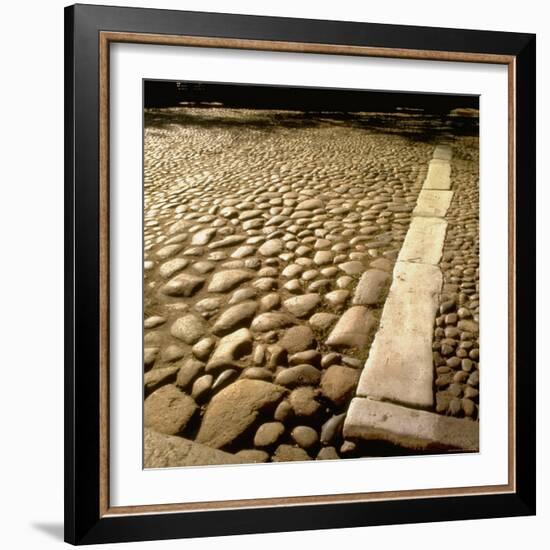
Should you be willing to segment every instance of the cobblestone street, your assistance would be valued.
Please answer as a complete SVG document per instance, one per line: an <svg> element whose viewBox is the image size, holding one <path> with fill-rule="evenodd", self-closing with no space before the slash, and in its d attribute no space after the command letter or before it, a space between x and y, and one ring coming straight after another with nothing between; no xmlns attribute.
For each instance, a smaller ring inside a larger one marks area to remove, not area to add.
<svg viewBox="0 0 550 550"><path fill-rule="evenodd" d="M149 467L178 466L177 454L185 455L185 465L347 458L377 453L378 446L343 438L342 427L378 326L399 254L437 141L429 133L441 130L441 120L409 113L355 115L352 119L292 112L213 108L174 108L145 111L144 151L144 381L145 465ZM449 210L449 226L441 265L444 281L439 311L434 324L434 412L477 420L479 392L478 169L477 138L451 136L459 161L452 179L457 192ZM194 462L189 459L191 441L196 442ZM401 326L393 327L398 341Z"/></svg>

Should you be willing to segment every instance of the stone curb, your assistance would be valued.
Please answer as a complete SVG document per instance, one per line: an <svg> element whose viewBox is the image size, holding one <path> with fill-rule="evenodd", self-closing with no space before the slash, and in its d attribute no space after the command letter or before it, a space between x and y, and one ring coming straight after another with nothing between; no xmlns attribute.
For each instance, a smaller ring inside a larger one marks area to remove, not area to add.
<svg viewBox="0 0 550 550"><path fill-rule="evenodd" d="M422 408L429 408L433 406L433 375L432 340L434 318L438 307L442 281L441 271L436 266L404 262L396 262L393 281L383 311L379 328L373 343L365 366L361 374L356 394L360 396L368 396Z"/></svg>
<svg viewBox="0 0 550 550"><path fill-rule="evenodd" d="M394 268L393 279L382 313L380 325L373 342L356 391L357 396L352 402L344 423L344 437L386 440L412 449L449 448L475 450L478 446L477 423L443 416L420 409L432 409L434 400L432 345L434 320L437 311L442 284L442 275L439 267L447 228L445 217L453 196L450 186L452 148L441 143L435 148L422 189L417 200L411 223Z"/></svg>
<svg viewBox="0 0 550 550"><path fill-rule="evenodd" d="M417 450L448 450L479 451L479 424L474 421L445 416L436 413L408 408L387 402L381 402L366 398L354 398L349 408L344 426L344 437L367 440L386 441L407 448Z"/></svg>

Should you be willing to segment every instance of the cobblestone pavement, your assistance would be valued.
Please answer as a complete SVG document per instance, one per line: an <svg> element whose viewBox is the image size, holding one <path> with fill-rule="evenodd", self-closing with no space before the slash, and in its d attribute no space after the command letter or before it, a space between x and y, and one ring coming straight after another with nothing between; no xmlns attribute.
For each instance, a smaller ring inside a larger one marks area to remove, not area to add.
<svg viewBox="0 0 550 550"><path fill-rule="evenodd" d="M378 323L396 257L406 233L434 144L420 139L423 120L400 117L401 132L378 132L360 124L344 124L341 120L284 113L221 109L180 108L146 112L144 159L144 344L145 426L163 434L174 435L234 454L240 462L255 462L322 459L357 456L358 448L341 438L342 423ZM472 378L477 370L477 343L469 326L477 320L476 213L466 205L477 191L470 186L473 142L459 141L456 181L462 195L451 209L455 219L445 251L446 298L437 321L434 357L439 381L452 377L437 395L438 411L454 411L458 397L461 411L468 415L471 402L476 409Z"/></svg>
<svg viewBox="0 0 550 550"><path fill-rule="evenodd" d="M463 137L453 142L453 155L451 179L454 197L447 215L448 226L441 267L444 277L444 282L439 313L435 322L433 352L436 371L435 385L436 389L436 412L476 419L479 411L479 143L477 138Z"/></svg>

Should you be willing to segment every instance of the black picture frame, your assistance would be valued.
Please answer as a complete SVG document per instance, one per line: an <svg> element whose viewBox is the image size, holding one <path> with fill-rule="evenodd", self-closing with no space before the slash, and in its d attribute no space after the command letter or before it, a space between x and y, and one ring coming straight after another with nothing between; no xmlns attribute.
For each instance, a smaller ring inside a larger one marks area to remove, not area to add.
<svg viewBox="0 0 550 550"><path fill-rule="evenodd" d="M74 544L85 544L361 526L535 515L535 229L535 83L536 35L528 34L283 18L83 5L65 8L65 477L65 541ZM507 57L514 74L513 98L514 188L515 294L511 301L515 315L515 358L522 366L515 371L513 424L515 429L514 490L504 493L307 504L177 512L112 514L102 511L100 490L101 442L100 318L101 314L100 277L101 250L100 241L100 33L104 31L153 35L180 35L266 42L272 41L302 45L323 44L413 52L444 52L448 54L495 55Z"/></svg>

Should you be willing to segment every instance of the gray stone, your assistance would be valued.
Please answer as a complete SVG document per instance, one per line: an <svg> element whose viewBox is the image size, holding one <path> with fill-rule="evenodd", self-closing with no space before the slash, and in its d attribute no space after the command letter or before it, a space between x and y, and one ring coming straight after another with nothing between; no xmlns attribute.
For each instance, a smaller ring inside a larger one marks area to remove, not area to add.
<svg viewBox="0 0 550 550"><path fill-rule="evenodd" d="M290 328L285 332L279 343L281 347L287 350L289 354L293 354L302 351L306 350L315 346L315 337L310 327L303 325L299 325Z"/></svg>
<svg viewBox="0 0 550 550"><path fill-rule="evenodd" d="M351 262L346 262L339 265L338 268L348 275L352 276L353 275L357 275L361 274L364 270L363 264L358 261L349 261Z"/></svg>
<svg viewBox="0 0 550 550"><path fill-rule="evenodd" d="M340 458L335 448L336 447L328 446L330 447L325 447L321 448L316 458L318 460L335 460Z"/></svg>
<svg viewBox="0 0 550 550"><path fill-rule="evenodd" d="M197 442L216 448L220 448L230 444L253 425L262 411L268 408L275 407L285 394L284 388L264 381L243 379L237 381L223 389L213 397L208 405L196 438Z"/></svg>
<svg viewBox="0 0 550 550"><path fill-rule="evenodd" d="M353 305L374 305L381 302L391 281L391 276L387 272L376 269L368 269L362 276L356 288L353 300Z"/></svg>
<svg viewBox="0 0 550 550"><path fill-rule="evenodd" d="M345 417L347 413L341 413L341 414L333 416L326 421L323 425L321 431L321 435L320 440L322 444L327 445L331 444L339 435L341 432Z"/></svg>
<svg viewBox="0 0 550 550"><path fill-rule="evenodd" d="M343 314L327 339L326 344L331 347L340 348L350 348L363 349L369 341L376 328L377 321L372 312L363 306L353 306Z"/></svg>
<svg viewBox="0 0 550 550"><path fill-rule="evenodd" d="M197 409L197 405L193 399L179 390L173 385L165 385L158 389L145 399L144 406L144 426L152 429L158 432L170 435L174 435L182 432L187 425Z"/></svg>
<svg viewBox="0 0 550 550"><path fill-rule="evenodd" d="M283 444L278 446L272 458L273 462L303 461L311 460L311 458L306 451L298 447L295 447L287 444Z"/></svg>
<svg viewBox="0 0 550 550"><path fill-rule="evenodd" d="M243 463L242 457L201 445L185 438L160 433L148 428L144 428L144 468L171 468L189 466L218 465Z"/></svg>
<svg viewBox="0 0 550 550"><path fill-rule="evenodd" d="M454 418L431 412L405 407L388 402L382 402L365 398L354 398L351 403L344 424L343 432L345 437L369 440L388 441L406 448L417 450L427 449L440 450L449 449L475 451L479 451L479 424L465 419Z"/></svg>
<svg viewBox="0 0 550 550"><path fill-rule="evenodd" d="M284 301L284 307L292 314L300 318L306 317L317 307L320 302L320 295L313 293L307 294L290 298Z"/></svg>
<svg viewBox="0 0 550 550"><path fill-rule="evenodd" d="M238 459L241 463L245 464L250 463L263 463L268 462L269 458L269 454L265 451L254 449L246 449L235 453L234 457Z"/></svg>
<svg viewBox="0 0 550 550"><path fill-rule="evenodd" d="M160 326L166 322L166 318L159 316L151 316L144 320L144 328L147 329L151 329Z"/></svg>
<svg viewBox="0 0 550 550"><path fill-rule="evenodd" d="M258 250L259 253L264 256L276 256L282 252L284 247L283 241L279 239L272 239L265 242Z"/></svg>
<svg viewBox="0 0 550 550"><path fill-rule="evenodd" d="M269 422L261 425L256 432L254 439L254 445L257 447L269 447L275 444L283 434L285 430L284 425L280 422Z"/></svg>
<svg viewBox="0 0 550 550"><path fill-rule="evenodd" d="M256 311L257 305L255 301L246 301L230 307L219 316L212 328L213 333L219 336L224 335L237 329L246 326L248 326Z"/></svg>
<svg viewBox="0 0 550 550"><path fill-rule="evenodd" d="M247 367L243 372L241 378L260 380L271 382L273 378L272 372L265 368L261 367Z"/></svg>
<svg viewBox="0 0 550 550"><path fill-rule="evenodd" d="M163 294L174 297L190 297L196 293L203 285L205 280L204 278L185 273L183 273L173 278L161 288Z"/></svg>
<svg viewBox="0 0 550 550"><path fill-rule="evenodd" d="M144 374L144 388L146 396L163 385L170 383L174 381L179 370L179 366L171 366L167 367L153 369Z"/></svg>
<svg viewBox="0 0 550 550"><path fill-rule="evenodd" d="M432 345L434 321L438 305L442 282L442 276L439 268L429 265L404 262L397 262L395 268L393 282L384 306L379 329L370 349L369 355L358 386L358 395L388 400L411 405L417 408L431 408L433 404L433 362ZM442 348L441 352L445 355L446 350ZM396 337L397 326L399 338Z"/></svg>
<svg viewBox="0 0 550 550"><path fill-rule="evenodd" d="M331 401L337 406L343 406L353 397L355 388L359 378L359 372L355 369L338 365L333 365L324 371L322 377L320 386L323 395Z"/></svg>
<svg viewBox="0 0 550 550"><path fill-rule="evenodd" d="M259 332L265 332L282 328L291 325L293 322L292 318L287 314L278 312L267 312L261 314L254 319L251 326L251 330Z"/></svg>
<svg viewBox="0 0 550 550"><path fill-rule="evenodd" d="M280 296L276 293L271 293L264 296L260 299L260 304L259 308L261 312L267 312L278 307L280 304Z"/></svg>
<svg viewBox="0 0 550 550"><path fill-rule="evenodd" d="M251 279L252 275L249 271L237 269L229 270L218 272L213 275L208 288L208 292L226 292L234 288L241 283Z"/></svg>
<svg viewBox="0 0 550 550"><path fill-rule="evenodd" d="M338 318L338 316L334 314L324 312L320 312L313 315L309 320L309 324L315 329L322 331L329 329L335 322Z"/></svg>
<svg viewBox="0 0 550 550"><path fill-rule="evenodd" d="M310 364L315 366L319 366L321 361L322 356L321 353L316 350L306 350L299 352L295 353L289 358L288 363L292 366L305 363Z"/></svg>
<svg viewBox="0 0 550 550"><path fill-rule="evenodd" d="M196 343L204 334L206 329L202 320L191 313L177 319L172 325L170 331L171 335L181 340L190 345Z"/></svg>
<svg viewBox="0 0 550 550"><path fill-rule="evenodd" d="M275 383L283 386L292 388L298 386L304 386L317 385L321 378L321 372L311 365L304 364L282 370L275 378Z"/></svg>
<svg viewBox="0 0 550 550"><path fill-rule="evenodd" d="M318 393L319 392L312 387L307 386L303 387L298 387L292 391L289 397L289 402L295 415L303 417L310 417L318 413L321 407L320 403L315 399Z"/></svg>
<svg viewBox="0 0 550 550"><path fill-rule="evenodd" d="M204 369L204 363L190 358L183 362L183 363L179 369L176 380L176 385L185 391L190 385L199 375Z"/></svg>
<svg viewBox="0 0 550 550"><path fill-rule="evenodd" d="M145 371L153 367L158 355L159 349L158 347L145 347L144 350L143 358Z"/></svg>
<svg viewBox="0 0 550 550"><path fill-rule="evenodd" d="M208 358L214 348L216 343L215 339L210 337L206 337L198 341L192 348L193 353L199 360L204 361Z"/></svg>
<svg viewBox="0 0 550 550"><path fill-rule="evenodd" d="M222 338L207 364L206 369L207 372L225 367L239 366L237 360L246 355L250 354L252 350L252 337L248 329L242 328Z"/></svg>
<svg viewBox="0 0 550 550"><path fill-rule="evenodd" d="M203 246L209 243L216 233L218 229L214 228L207 228L199 231L194 234L191 240L191 246Z"/></svg>
<svg viewBox="0 0 550 550"><path fill-rule="evenodd" d="M213 376L209 374L204 375L199 377L193 384L191 392L191 395L197 403L204 401L205 397L209 393L214 381Z"/></svg>
<svg viewBox="0 0 550 550"><path fill-rule="evenodd" d="M297 426L292 430L291 435L292 439L302 448L307 450L315 446L318 442L318 435L316 431L312 428L308 426Z"/></svg>

